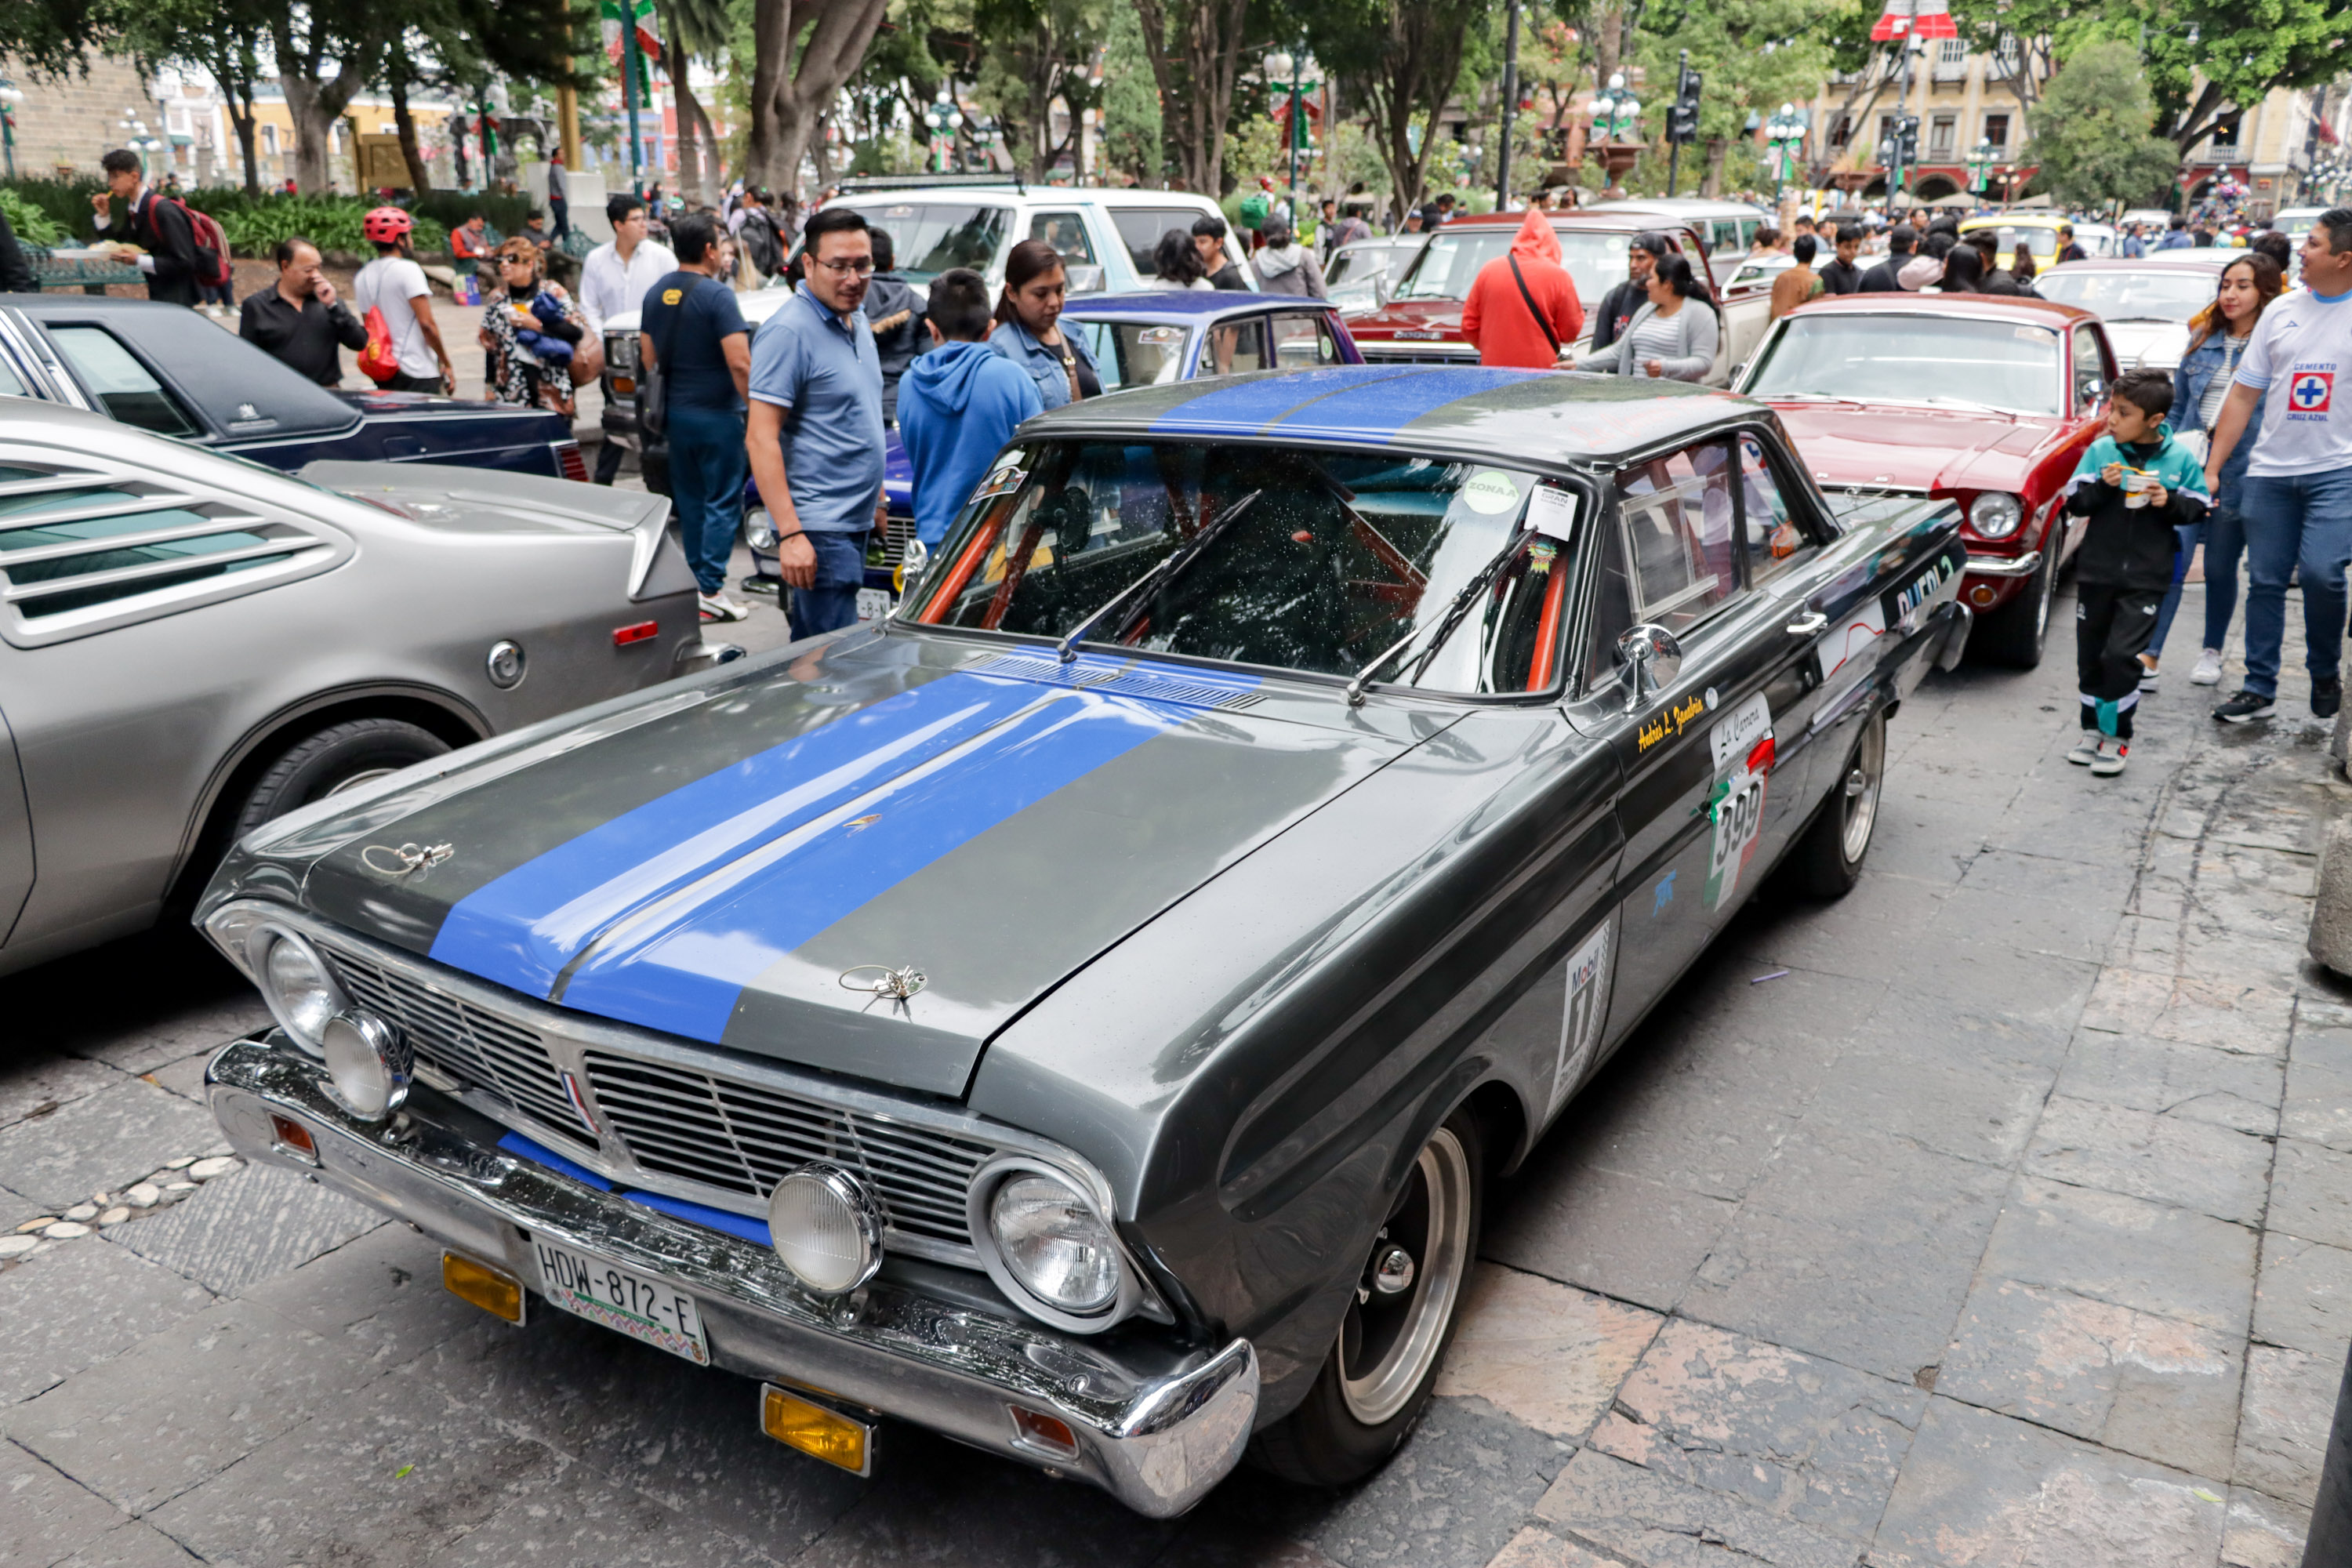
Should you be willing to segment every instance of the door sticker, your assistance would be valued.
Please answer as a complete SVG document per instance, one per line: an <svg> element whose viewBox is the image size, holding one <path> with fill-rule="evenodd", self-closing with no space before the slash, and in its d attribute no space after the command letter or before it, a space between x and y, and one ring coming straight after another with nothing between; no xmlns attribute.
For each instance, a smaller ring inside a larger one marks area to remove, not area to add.
<svg viewBox="0 0 2352 1568"><path fill-rule="evenodd" d="M1886 621L1879 602L1874 598L1858 605L1845 616L1844 624L1825 633L1816 646L1824 683L1852 658L1864 650L1886 630Z"/></svg>
<svg viewBox="0 0 2352 1568"><path fill-rule="evenodd" d="M1768 776L1775 751L1769 702L1760 692L1748 698L1713 728L1709 734L1717 776L1707 805L1712 826L1707 879L1703 892L1703 905L1710 910L1723 908L1735 895L1759 840Z"/></svg>
<svg viewBox="0 0 2352 1568"><path fill-rule="evenodd" d="M1549 1114L1557 1111L1588 1072L1601 1038L1612 990L1613 945L1617 916L1613 909L1568 961L1566 999Z"/></svg>

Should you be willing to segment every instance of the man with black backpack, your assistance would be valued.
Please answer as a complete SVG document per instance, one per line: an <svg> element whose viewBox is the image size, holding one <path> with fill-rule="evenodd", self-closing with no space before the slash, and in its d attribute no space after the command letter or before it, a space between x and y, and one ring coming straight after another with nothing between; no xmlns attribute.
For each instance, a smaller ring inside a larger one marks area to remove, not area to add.
<svg viewBox="0 0 2352 1568"><path fill-rule="evenodd" d="M772 214L768 209L769 193L762 187L750 185L743 194L741 205L730 220L730 226L746 257L763 279L773 278L784 268L786 246Z"/></svg>
<svg viewBox="0 0 2352 1568"><path fill-rule="evenodd" d="M1485 264L1473 282L1464 305L1461 328L1466 340L1477 347L1482 365L1540 369L1557 368L1563 346L1576 342L1585 316L1574 283L1561 262L1562 252L1547 214L1539 208L1529 210L1507 254Z"/></svg>
<svg viewBox="0 0 2352 1568"><path fill-rule="evenodd" d="M127 149L112 149L102 156L107 189L92 195L96 227L102 231L112 226L111 201L121 198L128 206L128 241L140 248L128 256L147 277L150 299L196 307L201 285L216 279L225 260L217 226L204 218L215 243L209 247L199 242L197 217L181 202L147 188L139 155Z"/></svg>

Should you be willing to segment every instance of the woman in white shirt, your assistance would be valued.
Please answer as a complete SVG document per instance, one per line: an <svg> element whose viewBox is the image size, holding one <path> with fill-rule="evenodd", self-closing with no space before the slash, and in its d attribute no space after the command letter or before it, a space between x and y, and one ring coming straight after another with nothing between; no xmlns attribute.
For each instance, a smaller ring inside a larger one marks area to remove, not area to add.
<svg viewBox="0 0 2352 1568"><path fill-rule="evenodd" d="M1721 336L1713 303L1685 258L1668 255L1658 259L1646 284L1648 301L1633 314L1622 334L1608 347L1579 356L1576 368L1607 374L1701 382L1713 367Z"/></svg>
<svg viewBox="0 0 2352 1568"><path fill-rule="evenodd" d="M1208 280L1201 256L1189 230L1171 228L1164 233L1154 250L1155 276L1150 281L1156 289L1200 290L1213 289L1214 286Z"/></svg>

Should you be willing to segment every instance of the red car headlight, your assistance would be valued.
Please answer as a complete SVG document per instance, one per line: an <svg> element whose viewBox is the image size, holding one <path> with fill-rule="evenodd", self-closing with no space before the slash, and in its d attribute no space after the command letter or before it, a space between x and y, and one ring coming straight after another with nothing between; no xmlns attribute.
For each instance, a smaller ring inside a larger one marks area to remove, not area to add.
<svg viewBox="0 0 2352 1568"><path fill-rule="evenodd" d="M1988 540L2005 539L2015 533L2023 521L2023 508L2020 496L2006 492L1983 492L1976 496L1969 505L1967 514L1970 529L1981 538Z"/></svg>

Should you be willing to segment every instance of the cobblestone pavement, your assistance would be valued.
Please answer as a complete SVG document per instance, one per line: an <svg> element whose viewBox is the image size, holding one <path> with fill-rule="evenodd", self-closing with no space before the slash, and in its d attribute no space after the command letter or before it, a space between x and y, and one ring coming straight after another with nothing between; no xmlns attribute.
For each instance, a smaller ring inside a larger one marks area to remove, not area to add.
<svg viewBox="0 0 2352 1568"><path fill-rule="evenodd" d="M1141 1521L1096 1493L894 1427L873 1482L834 1473L758 1436L750 1383L692 1367L551 1311L519 1332L441 1291L435 1248L406 1229L280 1173L206 1163L221 1141L197 1100L204 1054L264 1016L238 983L180 938L136 941L0 985L0 1563L755 1563L1579 1568L1595 1566L2292 1568L2352 1321L2352 994L2302 961L2316 835L2339 799L2295 686L2268 732L2219 732L2179 673L2147 705L2129 773L2105 782L2063 763L2074 715L2063 619L2041 672L1932 677L1890 728L1890 787L1864 882L1836 905L1760 904L1744 918L1492 1201L1474 1301L1427 1418L1390 1468L1353 1493L1307 1496L1244 1472L1181 1521Z"/></svg>

